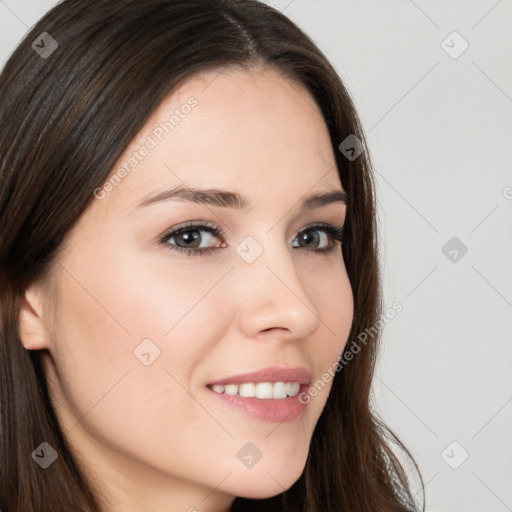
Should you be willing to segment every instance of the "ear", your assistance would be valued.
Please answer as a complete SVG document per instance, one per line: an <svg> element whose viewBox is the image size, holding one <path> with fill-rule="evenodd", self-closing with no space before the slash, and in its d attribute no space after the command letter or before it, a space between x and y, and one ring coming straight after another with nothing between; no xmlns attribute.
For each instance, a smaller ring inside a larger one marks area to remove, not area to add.
<svg viewBox="0 0 512 512"><path fill-rule="evenodd" d="M31 286L26 290L24 295L21 300L19 316L19 335L24 348L28 350L38 350L48 348L48 344L49 336L43 312L44 310L42 296L40 291Z"/></svg>

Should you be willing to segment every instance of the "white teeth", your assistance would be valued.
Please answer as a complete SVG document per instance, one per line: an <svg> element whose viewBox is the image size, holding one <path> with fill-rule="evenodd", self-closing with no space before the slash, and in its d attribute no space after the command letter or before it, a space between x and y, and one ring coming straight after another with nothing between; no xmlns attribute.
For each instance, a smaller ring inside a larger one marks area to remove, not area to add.
<svg viewBox="0 0 512 512"><path fill-rule="evenodd" d="M256 385L253 383L245 383L238 386L238 394L243 397L256 397Z"/></svg>
<svg viewBox="0 0 512 512"><path fill-rule="evenodd" d="M287 396L286 390L284 382L278 382L271 386L271 394L272 398L276 398L280 399L282 398L286 398Z"/></svg>
<svg viewBox="0 0 512 512"><path fill-rule="evenodd" d="M256 398L261 399L269 399L273 398L273 384L271 383L257 383L256 386Z"/></svg>
<svg viewBox="0 0 512 512"><path fill-rule="evenodd" d="M287 382L285 386L286 392L289 396L294 396L298 393L300 388L300 384L297 382Z"/></svg>
<svg viewBox="0 0 512 512"><path fill-rule="evenodd" d="M300 383L296 382L278 382L274 383L263 382L259 383L245 383L238 385L234 384L222 385L213 385L212 387L213 391L221 394L224 393L230 395L238 395L242 397L255 397L259 399L282 399L288 396L295 396L298 392L300 388Z"/></svg>
<svg viewBox="0 0 512 512"><path fill-rule="evenodd" d="M234 395L238 393L238 386L236 385L226 385L224 391L226 394L230 395Z"/></svg>

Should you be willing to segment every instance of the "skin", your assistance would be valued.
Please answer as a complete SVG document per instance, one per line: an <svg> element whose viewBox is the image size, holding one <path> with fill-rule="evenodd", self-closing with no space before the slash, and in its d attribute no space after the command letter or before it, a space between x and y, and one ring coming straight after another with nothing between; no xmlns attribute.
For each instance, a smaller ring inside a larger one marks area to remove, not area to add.
<svg viewBox="0 0 512 512"><path fill-rule="evenodd" d="M108 512L228 511L235 497L266 498L286 490L302 475L313 431L326 402L332 380L310 401L301 417L279 424L252 419L224 404L205 387L214 380L271 366L307 367L317 382L336 361L346 343L353 317L352 293L338 241L334 251L325 255L314 251L328 244L331 235L318 229L319 241L297 248L297 234L315 222L343 225L347 206L339 201L302 213L297 206L304 196L333 189L342 191L327 128L310 94L268 68L202 73L183 83L163 103L120 158L114 169L124 164L157 125L193 96L199 103L103 200L95 199L70 232L48 277L27 289L20 315L20 334L25 349L41 350L51 396L64 433L91 482L98 486ZM136 208L146 197L183 183L239 192L253 205L248 212L173 200ZM196 256L179 253L158 241L168 230L186 221L209 221L226 231L222 239L201 230L201 248L215 247L212 253ZM236 246L250 234L264 250L253 263L247 263L236 253ZM160 356L146 367L133 354L137 346L148 337L160 349ZM263 457L249 469L235 455L249 441L261 451Z"/></svg>

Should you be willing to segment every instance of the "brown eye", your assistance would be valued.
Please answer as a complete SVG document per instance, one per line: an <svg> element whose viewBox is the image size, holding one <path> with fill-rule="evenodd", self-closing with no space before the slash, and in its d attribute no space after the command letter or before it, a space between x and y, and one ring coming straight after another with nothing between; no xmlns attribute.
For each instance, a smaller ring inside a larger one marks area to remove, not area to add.
<svg viewBox="0 0 512 512"><path fill-rule="evenodd" d="M328 243L327 237L324 232L323 240L317 231L313 230L302 231L298 236L299 244L303 242L305 247L309 247L313 246L316 247L323 241L327 241Z"/></svg>
<svg viewBox="0 0 512 512"><path fill-rule="evenodd" d="M190 255L202 255L210 252L221 245L214 243L215 239L223 236L222 230L213 224L191 224L183 225L166 233L160 242L168 247L169 249L184 252Z"/></svg>
<svg viewBox="0 0 512 512"><path fill-rule="evenodd" d="M321 224L319 225L311 226L300 232L297 236L298 245L293 245L294 247L303 248L313 248L313 252L328 253L336 247L336 241L342 241L343 235L343 226L335 227L328 224Z"/></svg>

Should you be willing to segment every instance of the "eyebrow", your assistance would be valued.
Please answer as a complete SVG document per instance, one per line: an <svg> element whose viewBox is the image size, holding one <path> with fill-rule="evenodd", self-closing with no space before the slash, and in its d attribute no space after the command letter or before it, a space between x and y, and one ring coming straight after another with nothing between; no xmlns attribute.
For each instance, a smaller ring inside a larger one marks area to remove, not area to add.
<svg viewBox="0 0 512 512"><path fill-rule="evenodd" d="M190 202L234 209L246 212L252 209L250 202L238 193L214 188L204 189L182 185L180 185L172 189L161 192L153 196L147 197L136 208L147 206L156 203L174 200ZM347 205L347 193L341 190L329 190L324 192L313 194L304 199L300 205L300 210L308 210L316 208L336 202L341 202Z"/></svg>

